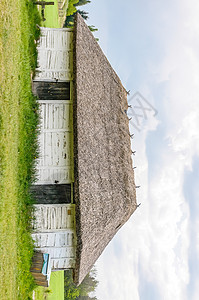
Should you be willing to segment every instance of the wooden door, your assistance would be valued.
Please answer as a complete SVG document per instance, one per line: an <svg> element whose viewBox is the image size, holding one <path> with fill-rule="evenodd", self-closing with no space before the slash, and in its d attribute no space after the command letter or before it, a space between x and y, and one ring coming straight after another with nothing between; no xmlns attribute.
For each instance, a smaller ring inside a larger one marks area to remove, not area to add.
<svg viewBox="0 0 199 300"><path fill-rule="evenodd" d="M64 28L60 29L48 28L41 28L41 35L38 47L37 46L38 54L38 66L35 78L35 80L40 80L44 81L47 80L51 81L55 79L65 81L73 79L73 34L72 29Z"/></svg>
<svg viewBox="0 0 199 300"><path fill-rule="evenodd" d="M36 184L62 184L71 183L74 181L73 168L73 126L72 103L66 100L39 100L41 117L41 121L39 139L39 158L37 168L37 180Z"/></svg>

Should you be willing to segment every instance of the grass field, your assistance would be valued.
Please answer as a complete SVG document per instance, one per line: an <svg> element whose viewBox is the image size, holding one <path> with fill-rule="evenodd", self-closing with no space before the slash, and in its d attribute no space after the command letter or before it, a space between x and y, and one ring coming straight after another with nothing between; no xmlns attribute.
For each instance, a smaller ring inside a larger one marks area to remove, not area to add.
<svg viewBox="0 0 199 300"><path fill-rule="evenodd" d="M45 6L45 11L44 13L46 21L42 21L41 24L44 27L56 28L60 28L59 20L58 15L58 0L53 0L54 4L53 6L49 5L50 6ZM38 6L40 13L41 11L41 6Z"/></svg>
<svg viewBox="0 0 199 300"><path fill-rule="evenodd" d="M56 272L52 272L51 274L50 285L49 289L50 287L51 292L48 297L48 300L64 300L64 271L58 271Z"/></svg>
<svg viewBox="0 0 199 300"><path fill-rule="evenodd" d="M62 28L65 20L68 3L69 0L53 0L54 4L55 5L46 5L45 8L44 15L46 20L41 22L41 25L44 27L57 28ZM58 1L59 2L59 6L62 6L62 4L60 3L64 3L63 12L61 13L59 13ZM38 6L38 8L41 14L41 6ZM46 2L49 0L45 0Z"/></svg>
<svg viewBox="0 0 199 300"><path fill-rule="evenodd" d="M56 271L58 272L53 272L51 273L50 284L49 288L47 288L37 287L35 291L35 300L44 300L42 299L51 300L64 300L64 271Z"/></svg>
<svg viewBox="0 0 199 300"><path fill-rule="evenodd" d="M49 7L45 9L45 23L41 24L38 11L32 0L1 0L0 3L0 258L0 300L24 300L32 298L32 291L35 286L33 279L30 272L31 261L33 252L33 245L31 237L31 224L32 200L29 194L29 188L32 182L34 171L34 163L36 156L36 142L38 118L37 111L38 109L36 101L31 92L31 75L36 66L36 46L35 41L39 35L39 31L35 24L52 27L62 27L63 18L58 17L58 2L55 0L56 5L52 9ZM54 292L49 300L61 299L62 295L57 294L59 298L53 298L57 292ZM55 281L57 286L61 279L56 277ZM63 292L64 288L60 287L59 291ZM53 284L52 280L52 290L54 290ZM45 289L40 292L44 293ZM45 295L48 294L46 290Z"/></svg>
<svg viewBox="0 0 199 300"><path fill-rule="evenodd" d="M34 40L38 37L38 31L35 24L40 22L36 7L28 0L1 0L0 3L0 258L0 299L4 300L30 299L34 285L33 279L29 271L31 263L31 259L33 251L33 246L30 233L30 228L32 201L28 192L33 175L34 165L34 159L36 155L36 139L38 118L36 113L37 107L36 101L31 92L31 72L35 66L36 53Z"/></svg>

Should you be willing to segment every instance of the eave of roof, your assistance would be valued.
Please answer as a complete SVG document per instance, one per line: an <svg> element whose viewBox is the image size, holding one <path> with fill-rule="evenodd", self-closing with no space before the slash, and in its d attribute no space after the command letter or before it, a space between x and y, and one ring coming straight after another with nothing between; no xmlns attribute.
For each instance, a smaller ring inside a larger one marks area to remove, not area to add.
<svg viewBox="0 0 199 300"><path fill-rule="evenodd" d="M129 218L136 208L136 195L131 155L131 149L128 118L125 112L128 108L127 97L127 93L120 80L108 61L88 27L81 16L77 14L74 31L74 143L75 181L76 218L77 238L77 251L76 266L74 272L74 283L80 284L104 249L119 229Z"/></svg>

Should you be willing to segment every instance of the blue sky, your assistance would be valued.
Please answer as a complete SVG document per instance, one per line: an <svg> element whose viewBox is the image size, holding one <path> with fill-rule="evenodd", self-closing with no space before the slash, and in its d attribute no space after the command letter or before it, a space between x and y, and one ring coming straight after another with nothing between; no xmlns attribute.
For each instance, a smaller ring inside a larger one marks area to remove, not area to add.
<svg viewBox="0 0 199 300"><path fill-rule="evenodd" d="M98 276L100 282L97 292L98 300L188 300L197 300L199 293L199 278L198 274L199 264L199 194L198 190L199 174L199 28L199 3L195 0L165 0L128 0L124 2L117 0L93 0L90 4L83 8L89 12L90 19L86 23L96 26L99 30L94 35L100 39L99 44L127 90L132 90L128 100L130 104L134 103L132 97L137 90L159 113L154 117L152 113L148 114L147 120L143 121L139 132L130 123L130 131L135 134L131 148L137 152L133 157L135 169L135 176L136 184L142 186L137 192L137 201L142 203L140 207L118 233L105 250L97 262Z"/></svg>

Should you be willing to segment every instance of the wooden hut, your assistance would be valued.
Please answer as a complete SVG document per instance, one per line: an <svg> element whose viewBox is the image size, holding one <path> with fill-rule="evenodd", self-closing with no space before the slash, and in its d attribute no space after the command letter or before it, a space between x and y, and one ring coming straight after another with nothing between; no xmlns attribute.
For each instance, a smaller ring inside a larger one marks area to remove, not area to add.
<svg viewBox="0 0 199 300"><path fill-rule="evenodd" d="M74 269L74 283L80 284L106 246L116 233L129 218L136 208L136 197L131 155L131 149L128 119L125 112L128 108L127 99L127 93L113 69L81 16L77 15L74 30L42 28L42 34L38 48L38 72L33 82L33 90L39 99L41 115L41 131L39 139L41 152L38 164L38 179L32 190L36 198L34 230L33 236L37 250L50 254L52 270L61 270L70 268Z"/></svg>
<svg viewBox="0 0 199 300"><path fill-rule="evenodd" d="M51 269L51 267L49 261L49 254L43 253L42 253L39 251L35 251L32 259L32 263L31 272L33 276L35 279L36 284L40 285L41 286L47 287L49 284Z"/></svg>
<svg viewBox="0 0 199 300"><path fill-rule="evenodd" d="M39 99L41 120L39 140L40 152L37 168L37 179L36 184L31 188L36 200L34 219L34 232L32 235L35 242L36 250L50 255L50 262L52 271L70 268L74 268L75 264L76 246L75 219L75 207L73 200L74 167L73 158L73 32L69 29L63 29L41 28L41 36L38 48L38 67L36 75L33 81L33 92Z"/></svg>

